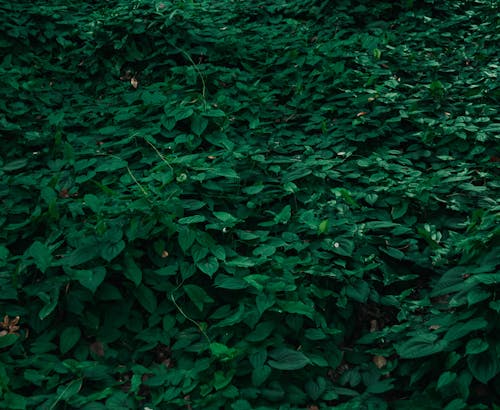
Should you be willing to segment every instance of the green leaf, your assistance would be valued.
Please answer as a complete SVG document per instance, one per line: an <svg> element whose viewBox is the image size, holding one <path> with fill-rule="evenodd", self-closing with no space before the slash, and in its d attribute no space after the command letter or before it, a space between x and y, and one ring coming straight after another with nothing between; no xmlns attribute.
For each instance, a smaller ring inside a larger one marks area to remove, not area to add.
<svg viewBox="0 0 500 410"><path fill-rule="evenodd" d="M274 223L279 224L279 223L286 224L290 220L291 216L291 207L290 205L286 205L275 217L274 219Z"/></svg>
<svg viewBox="0 0 500 410"><path fill-rule="evenodd" d="M102 267L98 267L92 270L80 270L76 271L72 274L73 278L79 281L81 285L85 287L90 290L93 294L99 286L104 280L106 275L106 270Z"/></svg>
<svg viewBox="0 0 500 410"><path fill-rule="evenodd" d="M325 391L326 387L326 382L324 378L323 377L319 377L315 380L317 381L311 380L308 381L305 386L305 390L310 397L315 401L319 399Z"/></svg>
<svg viewBox="0 0 500 410"><path fill-rule="evenodd" d="M254 330L245 337L245 339L251 342L259 342L265 340L271 333L275 328L275 324L272 322L266 321L268 322L262 322L258 324Z"/></svg>
<svg viewBox="0 0 500 410"><path fill-rule="evenodd" d="M183 106L180 106L175 110L174 115L176 121L180 121L184 119L189 118L193 113L194 112L192 108Z"/></svg>
<svg viewBox="0 0 500 410"><path fill-rule="evenodd" d="M247 288L249 286L247 282L243 279L225 275L220 274L215 278L214 285L217 287L225 289L234 290L239 290Z"/></svg>
<svg viewBox="0 0 500 410"><path fill-rule="evenodd" d="M314 341L327 339L328 337L323 330L319 329L312 328L306 329L304 334L307 339L314 340Z"/></svg>
<svg viewBox="0 0 500 410"><path fill-rule="evenodd" d="M220 390L224 388L232 381L233 375L231 372L216 371L214 375L214 381L213 383L215 390Z"/></svg>
<svg viewBox="0 0 500 410"><path fill-rule="evenodd" d="M6 266L7 258L9 254L9 250L5 247L1 245L0 246L0 267L2 267Z"/></svg>
<svg viewBox="0 0 500 410"><path fill-rule="evenodd" d="M144 284L140 284L134 291L135 296L137 300L143 308L150 313L155 313L157 306L157 299L155 295L151 289L147 287Z"/></svg>
<svg viewBox="0 0 500 410"><path fill-rule="evenodd" d="M214 216L215 216L225 224L228 226L232 226L239 220L233 216L229 213L225 212L217 212L215 211L213 212Z"/></svg>
<svg viewBox="0 0 500 410"><path fill-rule="evenodd" d="M0 349L13 345L19 338L19 336L14 334L6 334L8 335L0 336Z"/></svg>
<svg viewBox="0 0 500 410"><path fill-rule="evenodd" d="M394 387L393 383L394 379L392 378L388 378L390 379L379 380L376 382L372 384L367 385L366 393L379 394L384 393L393 389Z"/></svg>
<svg viewBox="0 0 500 410"><path fill-rule="evenodd" d="M46 304L38 311L38 316L40 320L44 320L46 318L54 311L57 306L59 299L59 290L60 289L56 288L51 291L49 295L43 292L36 295Z"/></svg>
<svg viewBox="0 0 500 410"><path fill-rule="evenodd" d="M265 363L267 359L267 351L265 350L260 350L253 353L249 356L249 360L253 368L261 368Z"/></svg>
<svg viewBox="0 0 500 410"><path fill-rule="evenodd" d="M474 331L476 331L485 328L489 323L483 318L478 317L464 323L458 323L452 326L447 332L444 337L444 340L448 342L454 341L459 339Z"/></svg>
<svg viewBox="0 0 500 410"><path fill-rule="evenodd" d="M60 386L57 390L57 394L60 399L65 401L78 394L82 387L83 382L83 378L79 379L77 379L70 382L66 385Z"/></svg>
<svg viewBox="0 0 500 410"><path fill-rule="evenodd" d="M211 277L213 276L213 274L217 272L219 267L219 263L217 259L214 257L208 257L208 258L196 264L197 267L204 273Z"/></svg>
<svg viewBox="0 0 500 410"><path fill-rule="evenodd" d="M101 199L96 196L92 194L88 194L84 196L84 202L94 213L98 214L101 210L103 204L102 203Z"/></svg>
<svg viewBox="0 0 500 410"><path fill-rule="evenodd" d="M204 303L213 303L214 301L205 291L204 289L198 286L194 285L184 285L183 288L188 296L198 309L203 312Z"/></svg>
<svg viewBox="0 0 500 410"><path fill-rule="evenodd" d="M220 118L221 117L225 117L226 115L223 110L217 109L209 109L208 111L204 111L202 114L203 116L210 117Z"/></svg>
<svg viewBox="0 0 500 410"><path fill-rule="evenodd" d="M227 264L224 265L231 267L239 267L244 268L251 267L256 265L255 258L245 257L238 257L236 258L231 260L225 263Z"/></svg>
<svg viewBox="0 0 500 410"><path fill-rule="evenodd" d="M369 294L370 290L369 285L364 281L357 281L355 285L348 285L345 289L346 295L355 300L361 303L365 303L368 299Z"/></svg>
<svg viewBox="0 0 500 410"><path fill-rule="evenodd" d="M287 370L287 371L300 369L310 364L310 360L301 352L299 351L286 348L277 348L270 352L269 356L273 359L268 361L269 366L276 369L281 370Z"/></svg>
<svg viewBox="0 0 500 410"><path fill-rule="evenodd" d="M120 158L114 157L103 158L99 163L99 165L95 168L95 172L111 172L119 170L127 167L128 165L127 161L124 160Z"/></svg>
<svg viewBox="0 0 500 410"><path fill-rule="evenodd" d="M425 335L416 336L396 346L396 351L402 358L409 359L414 359L423 357L438 353L444 350L448 344L446 340L436 340L439 338L434 334L423 334Z"/></svg>
<svg viewBox="0 0 500 410"><path fill-rule="evenodd" d="M319 224L318 229L318 233L321 234L326 233L328 230L329 226L329 222L328 220L324 220Z"/></svg>
<svg viewBox="0 0 500 410"><path fill-rule="evenodd" d="M31 257L35 260L35 263L42 273L45 273L52 261L52 257L51 252L45 245L38 241L35 241L31 246L28 252Z"/></svg>
<svg viewBox="0 0 500 410"><path fill-rule="evenodd" d="M181 218L177 221L181 224L186 224L184 225L191 224L200 223L205 221L206 219L204 216L200 215L195 215L193 216Z"/></svg>
<svg viewBox="0 0 500 410"><path fill-rule="evenodd" d="M269 257L276 253L276 247L268 245L261 245L254 249L252 253L257 256L268 257Z"/></svg>
<svg viewBox="0 0 500 410"><path fill-rule="evenodd" d="M276 299L274 296L266 294L260 293L256 298L256 304L258 312L262 315L265 311L271 307L276 303Z"/></svg>
<svg viewBox="0 0 500 410"><path fill-rule="evenodd" d="M12 161L8 163L3 166L3 171L7 172L16 171L23 168L28 164L28 160L23 158L24 159L20 159Z"/></svg>
<svg viewBox="0 0 500 410"><path fill-rule="evenodd" d="M467 404L463 399L459 398L457 398L448 403L448 405L443 409L446 410L461 410L467 408Z"/></svg>
<svg viewBox="0 0 500 410"><path fill-rule="evenodd" d="M309 306L302 302L298 301L278 301L278 305L282 308L284 312L303 315L313 320L314 312L314 306Z"/></svg>
<svg viewBox="0 0 500 410"><path fill-rule="evenodd" d="M65 354L71 350L77 343L81 337L81 332L79 328L75 326L71 326L64 329L61 333L59 339L59 343L61 354Z"/></svg>
<svg viewBox="0 0 500 410"><path fill-rule="evenodd" d="M120 410L127 409L131 408L131 402L130 402L127 394L120 391L116 391L106 401L105 405L106 409L113 410Z"/></svg>
<svg viewBox="0 0 500 410"><path fill-rule="evenodd" d="M445 371L447 372L442 373L439 378L437 383L437 387L435 387L439 390L453 382L456 379L457 375L455 372Z"/></svg>
<svg viewBox="0 0 500 410"><path fill-rule="evenodd" d="M137 286L141 283L142 279L142 271L137 265L134 260L130 255L126 255L124 259L125 268L124 270L124 274L126 278L130 280Z"/></svg>
<svg viewBox="0 0 500 410"><path fill-rule="evenodd" d="M491 294L488 290L480 288L481 287L476 287L472 289L467 293L467 300L468 306L471 306L481 302L489 298L490 298Z"/></svg>
<svg viewBox="0 0 500 410"><path fill-rule="evenodd" d="M408 203L407 201L403 201L397 205L391 208L391 214L393 218L393 219L397 219L405 215L408 209Z"/></svg>
<svg viewBox="0 0 500 410"><path fill-rule="evenodd" d="M208 124L208 120L202 116L197 114L196 114L191 117L191 129L196 136L201 136L201 135L205 130L206 129Z"/></svg>
<svg viewBox="0 0 500 410"><path fill-rule="evenodd" d="M253 386L258 387L262 385L269 377L271 375L272 369L267 365L263 365L263 366L255 368L252 371L251 378Z"/></svg>
<svg viewBox="0 0 500 410"><path fill-rule="evenodd" d="M223 344L215 342L210 343L210 348L211 352L215 357L223 359L231 359L236 355L237 351L235 348L231 348Z"/></svg>
<svg viewBox="0 0 500 410"><path fill-rule="evenodd" d="M109 262L117 257L125 248L125 243L122 239L118 242L114 243L105 243L102 248L100 254L102 258Z"/></svg>
<svg viewBox="0 0 500 410"><path fill-rule="evenodd" d="M28 409L27 404L28 406L28 399L25 397L15 393L11 391L6 391L4 395L4 400L2 404L4 405L6 409L13 410L24 410Z"/></svg>
<svg viewBox="0 0 500 410"><path fill-rule="evenodd" d="M489 343L484 340L479 338L475 338L468 341L466 347L466 353L467 355L471 355L481 353L485 351L489 348Z"/></svg>
<svg viewBox="0 0 500 410"><path fill-rule="evenodd" d="M196 237L196 232L188 227L184 226L180 226L178 230L178 241L181 248L185 253L191 246L194 242Z"/></svg>
<svg viewBox="0 0 500 410"><path fill-rule="evenodd" d="M469 369L474 377L479 381L484 384L488 383L492 379L499 373L498 362L498 358L493 349L490 349L484 352L477 354L467 356L467 364Z"/></svg>
<svg viewBox="0 0 500 410"><path fill-rule="evenodd" d="M65 265L71 266L75 266L83 264L95 258L101 252L100 245L96 242L92 242L90 243L85 243L80 246L68 255L63 261Z"/></svg>
<svg viewBox="0 0 500 410"><path fill-rule="evenodd" d="M244 304L240 303L237 309L233 311L233 313L214 325L212 325L212 328L221 327L229 327L234 325L242 321L245 313L245 308Z"/></svg>

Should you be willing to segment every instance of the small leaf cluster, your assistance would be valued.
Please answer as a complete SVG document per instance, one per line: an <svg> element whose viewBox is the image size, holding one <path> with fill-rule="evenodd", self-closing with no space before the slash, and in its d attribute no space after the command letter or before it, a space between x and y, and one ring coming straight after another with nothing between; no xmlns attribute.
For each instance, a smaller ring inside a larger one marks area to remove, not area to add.
<svg viewBox="0 0 500 410"><path fill-rule="evenodd" d="M153 0L76 2L4 2L0 4L2 90L0 127L5 143L0 146L0 338L0 408L9 409L305 409L496 409L500 403L499 274L499 139L500 123L498 2L492 1L286 1Z"/></svg>

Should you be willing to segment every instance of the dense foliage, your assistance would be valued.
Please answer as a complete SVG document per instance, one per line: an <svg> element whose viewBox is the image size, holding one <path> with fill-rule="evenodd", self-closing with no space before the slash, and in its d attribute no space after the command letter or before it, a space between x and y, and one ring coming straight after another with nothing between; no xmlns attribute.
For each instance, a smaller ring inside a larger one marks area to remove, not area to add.
<svg viewBox="0 0 500 410"><path fill-rule="evenodd" d="M4 142L0 147L0 409L327 409L498 409L500 388L499 211L499 2L485 1L242 0L102 1L60 1L44 2L0 2L1 97L0 126Z"/></svg>

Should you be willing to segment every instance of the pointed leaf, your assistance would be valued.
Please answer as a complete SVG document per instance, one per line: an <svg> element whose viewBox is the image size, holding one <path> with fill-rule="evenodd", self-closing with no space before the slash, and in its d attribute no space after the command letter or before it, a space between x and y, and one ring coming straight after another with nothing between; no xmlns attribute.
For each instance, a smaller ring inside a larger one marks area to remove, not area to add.
<svg viewBox="0 0 500 410"><path fill-rule="evenodd" d="M29 254L35 261L35 263L42 273L44 273L50 265L52 260L52 256L50 251L47 246L36 240L29 249Z"/></svg>
<svg viewBox="0 0 500 410"><path fill-rule="evenodd" d="M61 332L59 340L59 344L61 353L64 354L71 350L76 344L80 340L81 332L79 328L75 326L71 326L66 328Z"/></svg>
<svg viewBox="0 0 500 410"><path fill-rule="evenodd" d="M215 257L210 256L206 259L198 263L197 262L197 267L204 273L211 277L212 277L215 272L217 272L217 271L219 267L219 263Z"/></svg>
<svg viewBox="0 0 500 410"><path fill-rule="evenodd" d="M269 356L273 359L268 361L268 364L272 367L279 370L297 370L302 368L310 364L310 360L300 351L294 350L287 348L279 348L270 352Z"/></svg>

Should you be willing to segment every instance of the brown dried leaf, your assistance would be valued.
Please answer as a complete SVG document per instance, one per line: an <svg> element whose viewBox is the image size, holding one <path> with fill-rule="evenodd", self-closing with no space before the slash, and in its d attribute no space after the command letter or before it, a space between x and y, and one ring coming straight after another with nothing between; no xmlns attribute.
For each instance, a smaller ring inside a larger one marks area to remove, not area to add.
<svg viewBox="0 0 500 410"><path fill-rule="evenodd" d="M373 361L376 366L380 369L386 366L387 362L387 361L384 356L376 355L373 357Z"/></svg>
<svg viewBox="0 0 500 410"><path fill-rule="evenodd" d="M97 341L90 345L90 350L98 356L101 357L105 356L104 355L104 347L102 343L103 342Z"/></svg>

